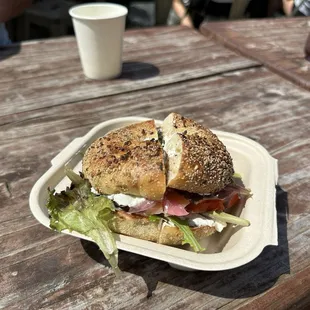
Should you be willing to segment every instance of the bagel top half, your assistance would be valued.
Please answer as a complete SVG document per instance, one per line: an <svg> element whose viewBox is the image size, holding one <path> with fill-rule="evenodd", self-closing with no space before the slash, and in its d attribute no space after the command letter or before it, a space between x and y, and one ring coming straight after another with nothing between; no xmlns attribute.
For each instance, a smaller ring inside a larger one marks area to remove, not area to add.
<svg viewBox="0 0 310 310"><path fill-rule="evenodd" d="M102 194L115 194L120 193L143 197L150 200L162 200L167 187L202 195L216 193L232 182L232 177L234 172L232 158L224 145L213 132L192 120L172 112L164 121L161 128L162 132L163 146L160 140L154 119L130 125L110 132L92 143L85 153L83 160L83 175L88 179L95 190Z"/></svg>
<svg viewBox="0 0 310 310"><path fill-rule="evenodd" d="M154 120L151 120L133 124L110 132L103 137L99 138L90 145L83 158L82 166L84 176L88 179L96 191L102 194L112 194L123 193L146 198L150 200L161 200L166 190L166 176L164 158L164 153L160 142L158 139L158 134Z"/></svg>

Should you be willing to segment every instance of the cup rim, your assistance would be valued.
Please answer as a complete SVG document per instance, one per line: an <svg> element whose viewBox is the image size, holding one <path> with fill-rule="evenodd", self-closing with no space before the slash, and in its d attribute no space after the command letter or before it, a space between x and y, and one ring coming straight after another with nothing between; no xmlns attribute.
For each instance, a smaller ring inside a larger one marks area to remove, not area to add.
<svg viewBox="0 0 310 310"><path fill-rule="evenodd" d="M128 10L125 6L118 4L106 2L104 3L89 3L76 5L70 8L69 11L69 15L73 18L85 20L100 20L111 19L120 17L124 16L128 14ZM113 15L111 15L108 17L87 17L87 16L74 13L74 10L81 7L116 7L120 9L120 10Z"/></svg>

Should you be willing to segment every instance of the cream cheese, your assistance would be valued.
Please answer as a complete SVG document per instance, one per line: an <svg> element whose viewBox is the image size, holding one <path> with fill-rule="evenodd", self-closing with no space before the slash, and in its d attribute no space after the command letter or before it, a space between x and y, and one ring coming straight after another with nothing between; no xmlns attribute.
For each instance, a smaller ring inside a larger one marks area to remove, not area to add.
<svg viewBox="0 0 310 310"><path fill-rule="evenodd" d="M173 157L177 155L178 155L178 154L174 148L172 149L168 149L167 146L168 142L169 142L173 135L169 138L166 138L164 146L164 150L168 157Z"/></svg>
<svg viewBox="0 0 310 310"><path fill-rule="evenodd" d="M164 221L163 223L163 227L167 226L170 227L175 227L174 223L173 223L170 221Z"/></svg>
<svg viewBox="0 0 310 310"><path fill-rule="evenodd" d="M170 135L166 134L167 135L163 136L163 140L165 145L168 144L168 143L174 135L178 134L176 133L174 133Z"/></svg>
<svg viewBox="0 0 310 310"><path fill-rule="evenodd" d="M188 220L189 227L190 226L200 227L203 226L208 226L215 227L216 231L221 232L227 225L225 222L221 222L216 220L210 219L198 214L190 214L186 216L183 218Z"/></svg>
<svg viewBox="0 0 310 310"><path fill-rule="evenodd" d="M141 197L137 197L125 194L111 194L113 195L108 195L107 197L115 202L119 205L124 206L128 206L129 208L134 207L146 201L146 199Z"/></svg>
<svg viewBox="0 0 310 310"><path fill-rule="evenodd" d="M95 194L96 195L100 195L100 193L96 191L92 186L91 188L91 192Z"/></svg>
<svg viewBox="0 0 310 310"><path fill-rule="evenodd" d="M158 141L158 139L153 137L148 137L143 140L144 141L149 141L153 140Z"/></svg>
<svg viewBox="0 0 310 310"><path fill-rule="evenodd" d="M168 150L164 148L165 151L168 157L173 157L177 155L179 154L173 149L171 150Z"/></svg>

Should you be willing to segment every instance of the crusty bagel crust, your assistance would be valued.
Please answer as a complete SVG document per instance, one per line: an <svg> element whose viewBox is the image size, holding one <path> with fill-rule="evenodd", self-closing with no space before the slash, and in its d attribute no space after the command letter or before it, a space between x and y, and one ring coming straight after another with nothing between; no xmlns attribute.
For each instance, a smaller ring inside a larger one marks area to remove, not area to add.
<svg viewBox="0 0 310 310"><path fill-rule="evenodd" d="M156 242L158 241L161 227L161 223L156 221L152 222L145 216L140 215L136 214L130 214L123 211L116 211L114 217L109 222L109 227L113 232L125 235L134 237L140 239Z"/></svg>
<svg viewBox="0 0 310 310"><path fill-rule="evenodd" d="M165 156L158 135L154 120L137 123L113 131L95 141L87 150L83 159L83 172L85 176L99 193L106 194L124 193L144 197L151 200L161 200L167 187L200 194L215 193L232 182L233 168L232 158L223 143L208 129L187 118L172 112L164 121L162 127L163 138L165 142L165 149L167 156Z"/></svg>
<svg viewBox="0 0 310 310"><path fill-rule="evenodd" d="M146 216L135 214L130 214L123 211L116 211L115 215L109 223L109 227L113 232L145 240L156 242L162 244L171 245L175 246L178 245L182 245L184 238L183 232L182 232L176 227L172 227L165 225L157 221L153 222L149 220ZM208 236L215 232L215 227L207 226L202 226L200 227L195 227L191 228L194 235L198 240Z"/></svg>
<svg viewBox="0 0 310 310"><path fill-rule="evenodd" d="M83 158L82 167L84 175L98 192L104 194L110 194L121 193L144 197L151 200L161 200L166 190L166 181L164 159L162 147L158 139L158 135L154 120L150 120L144 122L136 123L113 131L93 142L86 151Z"/></svg>
<svg viewBox="0 0 310 310"><path fill-rule="evenodd" d="M165 151L167 152L168 164L167 166L168 174L167 186L172 188L200 194L214 193L222 189L232 182L232 177L234 172L232 158L223 143L208 129L198 124L194 121L175 113L171 113L164 121L162 126L165 143Z"/></svg>
<svg viewBox="0 0 310 310"><path fill-rule="evenodd" d="M163 244L176 246L177 245L182 245L184 240L184 235L182 231L178 228L177 227L163 226L159 238L158 243ZM202 226L200 227L191 227L191 229L196 239L199 240L205 237L207 237L211 235L216 231L215 227L209 226Z"/></svg>

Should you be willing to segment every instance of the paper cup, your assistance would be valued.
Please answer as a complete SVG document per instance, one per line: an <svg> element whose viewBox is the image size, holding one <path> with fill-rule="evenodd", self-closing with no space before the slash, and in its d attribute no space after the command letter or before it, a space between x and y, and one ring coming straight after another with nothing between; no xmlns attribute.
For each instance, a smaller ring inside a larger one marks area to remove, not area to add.
<svg viewBox="0 0 310 310"><path fill-rule="evenodd" d="M78 5L71 8L68 12L72 18L75 33L76 37L82 66L85 76L92 79L109 79L114 78L120 75L122 67L122 57L123 35L125 27L125 22L128 11L126 7L117 4L107 3L87 3L89 4Z"/></svg>

